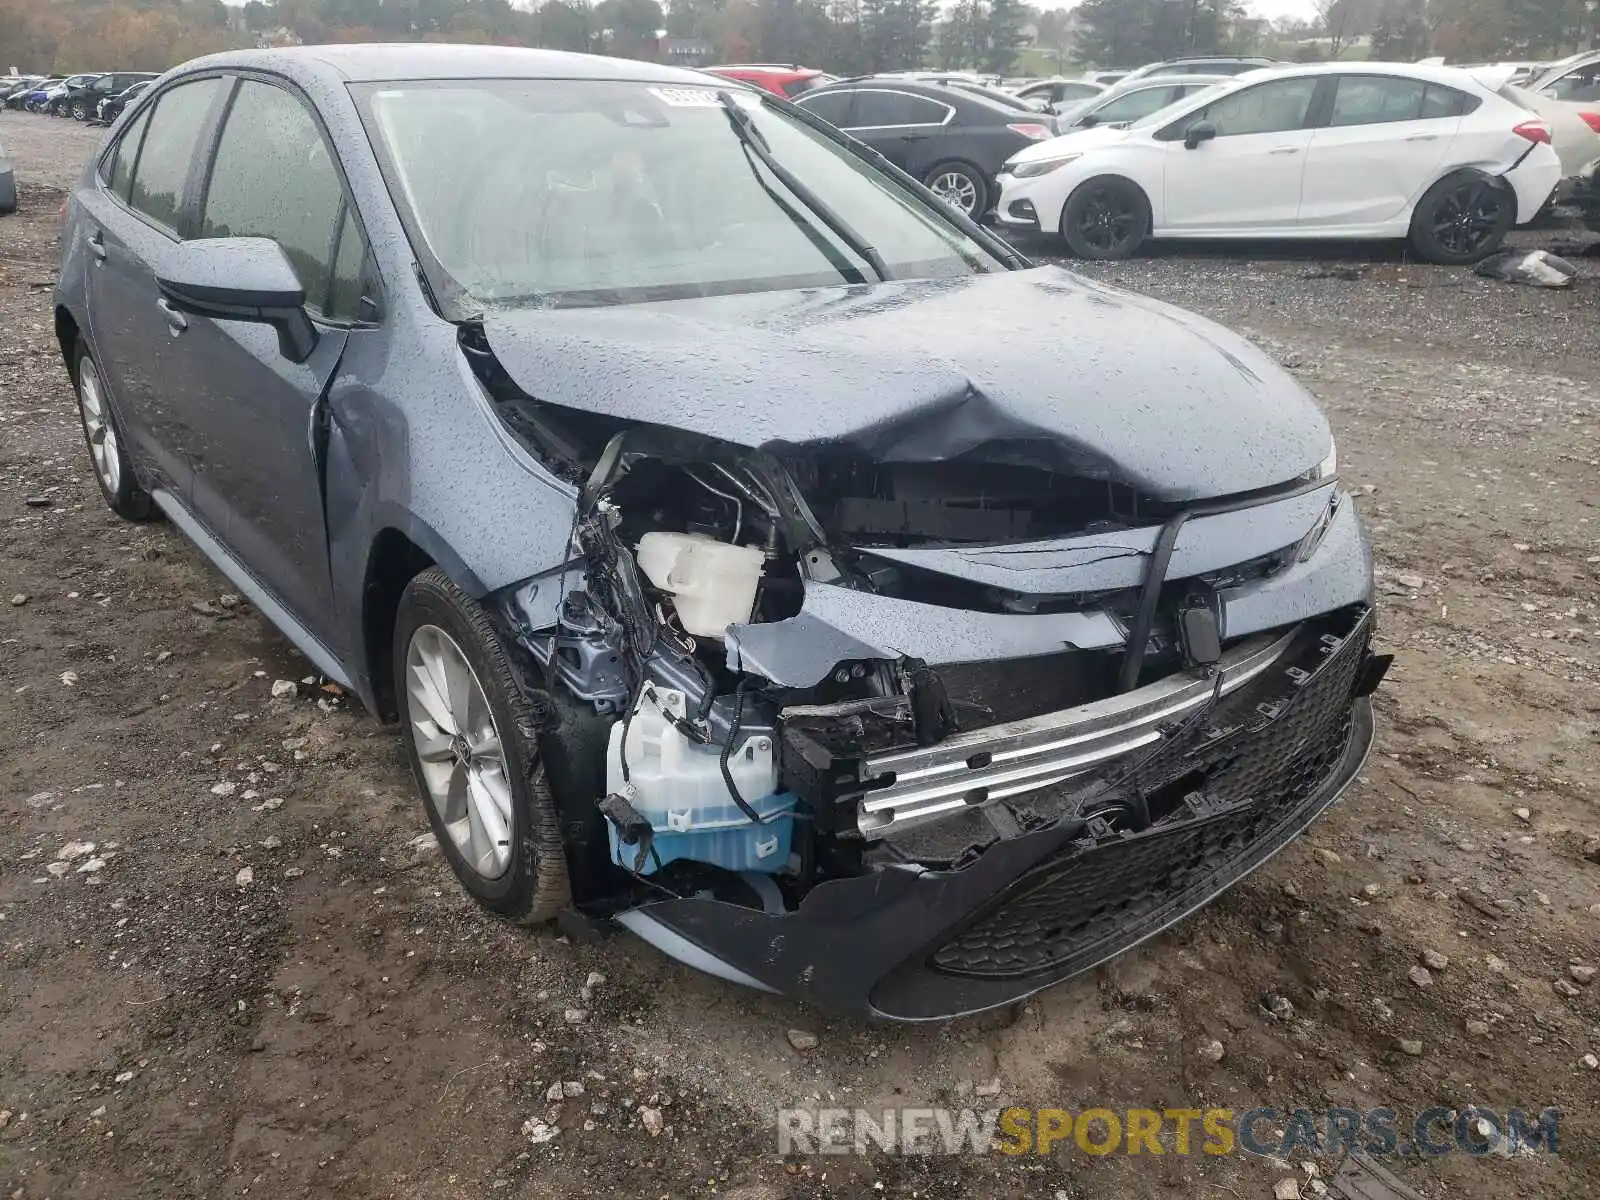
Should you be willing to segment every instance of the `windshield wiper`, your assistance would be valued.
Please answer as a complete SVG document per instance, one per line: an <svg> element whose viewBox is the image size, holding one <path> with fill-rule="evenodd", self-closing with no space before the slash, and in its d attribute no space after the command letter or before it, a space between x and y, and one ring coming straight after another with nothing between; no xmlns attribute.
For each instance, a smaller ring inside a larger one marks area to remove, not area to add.
<svg viewBox="0 0 1600 1200"><path fill-rule="evenodd" d="M731 127L744 146L795 196L821 220L829 230L872 267L880 279L886 281L892 278L890 270L879 252L845 221L837 212L774 157L766 140L749 116L738 104L727 90L719 90L717 94Z"/></svg>

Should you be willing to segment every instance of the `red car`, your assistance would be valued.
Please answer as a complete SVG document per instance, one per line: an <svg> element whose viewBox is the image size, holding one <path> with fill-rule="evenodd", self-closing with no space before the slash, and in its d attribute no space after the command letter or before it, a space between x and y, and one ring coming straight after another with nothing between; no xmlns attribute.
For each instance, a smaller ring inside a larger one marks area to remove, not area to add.
<svg viewBox="0 0 1600 1200"><path fill-rule="evenodd" d="M835 77L819 70L801 67L793 64L733 64L703 68L706 72L726 78L755 85L780 96L793 99L812 89L834 81Z"/></svg>

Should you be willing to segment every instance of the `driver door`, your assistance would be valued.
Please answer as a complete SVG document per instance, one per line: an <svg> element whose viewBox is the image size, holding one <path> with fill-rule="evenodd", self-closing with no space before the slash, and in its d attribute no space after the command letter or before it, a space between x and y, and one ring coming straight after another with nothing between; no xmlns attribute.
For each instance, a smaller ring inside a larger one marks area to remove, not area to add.
<svg viewBox="0 0 1600 1200"><path fill-rule="evenodd" d="M1156 137L1166 145L1164 180L1166 220L1159 231L1175 235L1207 233L1269 233L1294 226L1298 219L1308 151L1313 140L1313 119L1320 93L1331 77L1300 76L1267 81L1230 93L1162 130ZM1189 149L1184 140L1187 130L1204 121L1216 127L1216 137Z"/></svg>
<svg viewBox="0 0 1600 1200"><path fill-rule="evenodd" d="M350 337L362 326L361 283L366 261L366 239L346 196L333 153L308 103L283 86L242 77L228 107L199 209L198 238L269 237L280 245L300 281L319 337L305 362L291 362L280 350L276 333L266 324L189 316L181 338L185 371L198 383L190 417L194 433L193 510L252 574L318 638L338 653L332 604L321 465L328 421L324 396Z"/></svg>

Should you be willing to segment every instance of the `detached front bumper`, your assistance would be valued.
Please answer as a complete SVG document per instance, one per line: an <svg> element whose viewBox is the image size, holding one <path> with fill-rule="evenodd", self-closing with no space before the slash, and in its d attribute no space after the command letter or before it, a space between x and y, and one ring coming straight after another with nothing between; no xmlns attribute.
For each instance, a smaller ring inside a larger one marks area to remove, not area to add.
<svg viewBox="0 0 1600 1200"><path fill-rule="evenodd" d="M1033 793L1011 836L992 837L948 863L893 862L861 876L820 883L791 913L763 912L706 898L652 902L623 915L628 927L672 955L726 978L808 1000L826 1009L904 1021L945 1019L1018 1001L1127 950L1199 908L1277 853L1340 795L1362 766L1374 733L1368 696L1386 664L1371 654L1372 612L1360 604L1297 627L1230 674L1181 676L1120 697L1122 705L1156 702L1158 691L1182 708L1142 726L1137 745L1047 791ZM1002 726L987 753L962 742L967 768L993 774L995 759L1010 749ZM1037 720L1081 729L1084 708ZM972 798L975 806L996 802L986 790ZM1206 694L1196 705L1194 683Z"/></svg>

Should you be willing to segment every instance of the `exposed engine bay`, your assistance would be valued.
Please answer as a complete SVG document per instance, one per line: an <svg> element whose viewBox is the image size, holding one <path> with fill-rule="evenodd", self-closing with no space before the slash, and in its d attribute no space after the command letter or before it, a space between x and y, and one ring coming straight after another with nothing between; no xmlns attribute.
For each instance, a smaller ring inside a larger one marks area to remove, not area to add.
<svg viewBox="0 0 1600 1200"><path fill-rule="evenodd" d="M1331 802L1361 732L1350 717L1388 665L1370 654L1370 566L1363 534L1332 480L1314 473L1271 492L1197 505L1159 500L1047 441L985 445L982 455L876 463L856 446L748 447L665 426L622 422L536 401L496 374L492 353L462 340L509 430L577 495L566 564L500 593L497 613L531 662L530 687L548 691L555 715L543 738L561 807L576 905L593 917L614 917L677 956L755 986L793 988L726 965L717 928L740 912L804 926L845 881L913 877L970 891L961 911L934 922L940 937L1017 887L1028 863L982 881L1022 847L1081 855L1212 826L1271 800L1238 780L1266 781L1297 804ZM1251 745L1303 720L1314 678L1330 688L1311 728L1258 770ZM1079 951L1057 948L1007 973L1056 978ZM914 1020L930 993L926 984L874 1009ZM946 947L925 961L948 982L964 973ZM1182 896L1181 878L1152 890L1153 913ZM1130 917L1111 940L1152 932ZM988 994L968 978L958 1005ZM1298 755L1316 760L1290 791ZM863 1003L816 987L821 1002Z"/></svg>

